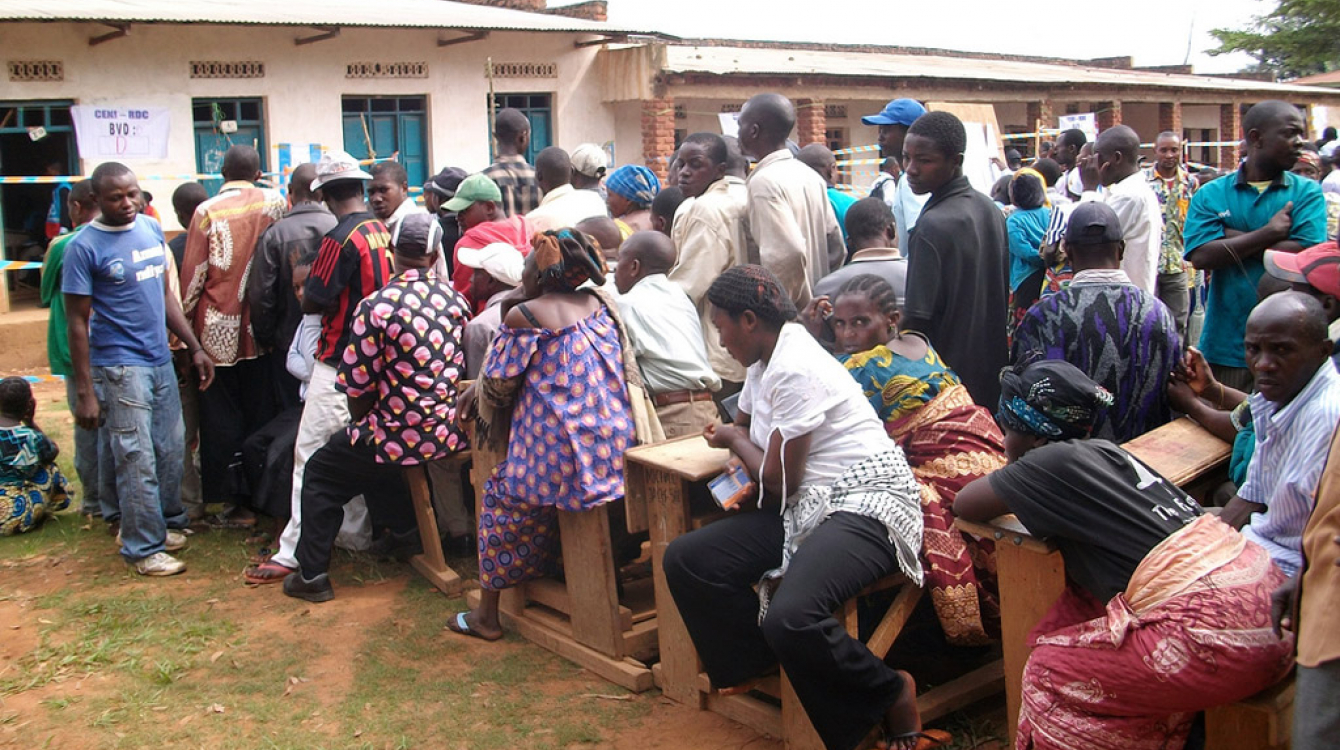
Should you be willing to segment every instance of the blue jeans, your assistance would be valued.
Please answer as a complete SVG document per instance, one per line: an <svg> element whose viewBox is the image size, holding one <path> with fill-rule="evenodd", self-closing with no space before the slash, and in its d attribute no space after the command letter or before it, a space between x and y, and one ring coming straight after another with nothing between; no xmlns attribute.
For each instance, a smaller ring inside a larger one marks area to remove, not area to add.
<svg viewBox="0 0 1340 750"><path fill-rule="evenodd" d="M120 510L122 554L127 560L136 561L163 551L167 527L185 527L188 521L180 496L184 457L184 429L176 377L172 363L152 367L126 366L92 367L92 375L104 417L115 468L116 492Z"/></svg>
<svg viewBox="0 0 1340 750"><path fill-rule="evenodd" d="M74 434L74 466L80 482L82 495L80 513L101 517L110 522L119 519L119 508L116 500L115 473L111 452L109 433L105 425L96 430L87 430L75 424L73 428ZM72 415L77 402L75 382L73 376L66 376L67 400ZM100 385L95 383L95 390L101 403Z"/></svg>

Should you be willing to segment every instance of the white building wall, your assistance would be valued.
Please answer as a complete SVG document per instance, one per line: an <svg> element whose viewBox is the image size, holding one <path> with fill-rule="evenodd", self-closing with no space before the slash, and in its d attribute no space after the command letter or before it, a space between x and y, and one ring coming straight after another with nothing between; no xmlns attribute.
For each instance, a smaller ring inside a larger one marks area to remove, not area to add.
<svg viewBox="0 0 1340 750"><path fill-rule="evenodd" d="M156 196L168 229L177 227L165 200L182 180L170 178L195 173L196 160L191 98L206 97L262 97L269 164L276 165L278 143L312 143L343 149L341 97L345 95L410 95L426 97L429 172L451 165L475 171L488 165L486 61L556 63L557 78L495 79L495 91L553 94L553 142L569 149L584 141L604 143L615 138L614 108L604 105L592 70L598 47L576 48L572 33L498 32L483 40L439 48L434 30L345 28L335 39L299 46L293 40L319 32L308 28L159 25L134 25L128 36L90 47L87 39L109 30L96 24L0 24L0 46L9 60L61 60L66 73L62 82L3 82L0 101L69 99L78 104L129 104L170 108L172 123L167 159L127 162ZM189 73L190 60L259 61L265 64L264 79L191 79ZM346 64L360 62L428 62L427 79L346 79ZM97 164L80 161L81 173L89 174ZM636 115L625 127L641 128ZM448 39L459 32L443 31Z"/></svg>

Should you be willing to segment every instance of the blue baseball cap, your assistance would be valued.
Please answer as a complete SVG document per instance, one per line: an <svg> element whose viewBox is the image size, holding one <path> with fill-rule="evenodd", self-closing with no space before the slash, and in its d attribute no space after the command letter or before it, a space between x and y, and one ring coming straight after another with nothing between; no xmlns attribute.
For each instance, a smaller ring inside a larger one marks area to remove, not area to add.
<svg viewBox="0 0 1340 750"><path fill-rule="evenodd" d="M867 125L896 125L911 126L915 120L928 112L922 104L912 99L903 98L890 101L881 112L875 115L861 117L862 122Z"/></svg>

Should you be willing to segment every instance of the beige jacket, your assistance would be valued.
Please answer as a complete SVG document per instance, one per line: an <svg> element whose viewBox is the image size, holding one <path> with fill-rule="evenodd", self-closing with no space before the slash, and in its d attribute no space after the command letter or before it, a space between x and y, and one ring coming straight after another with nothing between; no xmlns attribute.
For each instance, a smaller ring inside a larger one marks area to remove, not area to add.
<svg viewBox="0 0 1340 750"><path fill-rule="evenodd" d="M745 203L737 187L740 183L739 178L725 177L711 184L700 197L684 201L676 212L672 236L678 255L677 262L666 276L685 290L699 312L707 348L708 360L716 374L725 381L743 382L745 369L721 347L716 329L711 323L707 291L713 281L724 271L734 266L746 263Z"/></svg>
<svg viewBox="0 0 1340 750"><path fill-rule="evenodd" d="M845 245L822 177L783 149L767 155L748 177L748 230L758 248L761 263L776 275L800 310L810 301L812 285L832 270L841 266L845 256Z"/></svg>

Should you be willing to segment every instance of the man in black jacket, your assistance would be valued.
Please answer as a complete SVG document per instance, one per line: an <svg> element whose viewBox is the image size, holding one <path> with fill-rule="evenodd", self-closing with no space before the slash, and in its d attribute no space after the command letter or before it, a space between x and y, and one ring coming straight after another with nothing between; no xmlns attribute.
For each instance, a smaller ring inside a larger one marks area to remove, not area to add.
<svg viewBox="0 0 1340 750"><path fill-rule="evenodd" d="M956 371L976 403L995 411L1000 394L999 371L1008 364L1006 325L1008 278L1008 238L1003 214L988 197L972 188L961 170L967 141L962 121L948 112L931 112L918 119L909 130L904 145L904 177L916 195L931 194L909 239L906 301L900 328L924 333L947 364Z"/></svg>
<svg viewBox="0 0 1340 750"><path fill-rule="evenodd" d="M337 220L324 205L319 194L309 189L315 177L315 166L305 162L294 169L288 187L289 211L284 217L267 228L258 241L247 289L254 337L258 345L279 353L271 360L276 364L274 380L280 411L299 404L298 383L285 369L285 357L303 313L293 292L291 257L315 254L325 234L336 226Z"/></svg>

